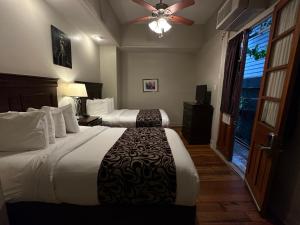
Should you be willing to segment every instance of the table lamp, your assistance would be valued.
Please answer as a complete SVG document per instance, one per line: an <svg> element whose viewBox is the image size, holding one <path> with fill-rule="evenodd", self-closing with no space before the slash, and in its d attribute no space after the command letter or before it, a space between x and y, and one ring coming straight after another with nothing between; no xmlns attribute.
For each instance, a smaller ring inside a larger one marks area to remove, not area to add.
<svg viewBox="0 0 300 225"><path fill-rule="evenodd" d="M70 83L68 84L67 84L64 91L64 95L67 96L71 97L74 99L76 114L76 116L78 119L81 113L81 97L88 97L85 84L77 83Z"/></svg>

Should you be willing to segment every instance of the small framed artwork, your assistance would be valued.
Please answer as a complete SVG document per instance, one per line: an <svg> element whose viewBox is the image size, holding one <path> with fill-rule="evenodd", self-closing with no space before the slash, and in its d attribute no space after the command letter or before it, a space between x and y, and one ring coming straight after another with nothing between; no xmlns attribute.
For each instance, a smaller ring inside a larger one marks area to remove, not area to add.
<svg viewBox="0 0 300 225"><path fill-rule="evenodd" d="M66 34L57 28L52 25L51 26L52 48L53 56L53 62L54 64L70 68L72 68L72 61L71 46L71 42L70 38L68 38Z"/></svg>
<svg viewBox="0 0 300 225"><path fill-rule="evenodd" d="M158 92L158 79L143 79L143 92Z"/></svg>

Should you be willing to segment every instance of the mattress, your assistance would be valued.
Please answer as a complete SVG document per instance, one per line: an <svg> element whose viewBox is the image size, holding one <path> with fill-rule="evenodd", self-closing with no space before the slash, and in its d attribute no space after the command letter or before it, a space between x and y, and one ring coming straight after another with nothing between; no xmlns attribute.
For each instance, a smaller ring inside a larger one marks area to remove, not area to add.
<svg viewBox="0 0 300 225"><path fill-rule="evenodd" d="M5 199L9 202L32 201L52 203L66 203L80 205L97 205L102 203L98 201L97 194L97 176L100 164L105 155L114 144L123 134L126 128L112 128L101 126L95 127L80 127L80 132L75 134L69 134L66 138L58 139L56 143L44 150L23 152L19 153L10 153L0 152L0 177L2 184L3 192ZM199 188L199 178L196 169L190 156L177 133L173 130L165 128L165 132L171 149L176 167L177 190L176 195L176 205L191 206L195 206Z"/></svg>
<svg viewBox="0 0 300 225"><path fill-rule="evenodd" d="M120 110L115 110L110 113L102 115L101 116L102 120L102 124L105 126L116 127L124 127L128 128L132 127L136 127L136 119L139 112L139 110L127 109L122 109ZM168 127L169 125L169 118L167 114L164 110L160 109L159 110L161 114L162 122L162 127Z"/></svg>

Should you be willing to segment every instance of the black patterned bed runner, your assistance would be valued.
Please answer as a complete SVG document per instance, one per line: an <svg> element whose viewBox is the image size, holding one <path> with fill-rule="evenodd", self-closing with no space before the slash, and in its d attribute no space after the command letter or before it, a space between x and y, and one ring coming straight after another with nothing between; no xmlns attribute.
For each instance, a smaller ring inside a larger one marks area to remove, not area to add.
<svg viewBox="0 0 300 225"><path fill-rule="evenodd" d="M98 176L98 197L100 204L109 205L113 204L128 205L134 205L147 204L151 205L174 204L176 199L176 171L175 164L171 150L167 140L166 134L164 128L128 128L109 151L108 151L103 160L99 169Z"/></svg>
<svg viewBox="0 0 300 225"><path fill-rule="evenodd" d="M138 114L136 120L136 127L161 127L162 125L162 119L161 114L159 109L141 109Z"/></svg>

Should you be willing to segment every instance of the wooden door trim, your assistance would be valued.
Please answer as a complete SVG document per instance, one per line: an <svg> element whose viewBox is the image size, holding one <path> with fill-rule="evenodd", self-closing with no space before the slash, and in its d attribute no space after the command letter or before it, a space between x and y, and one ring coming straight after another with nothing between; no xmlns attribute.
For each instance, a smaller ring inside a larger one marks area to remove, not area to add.
<svg viewBox="0 0 300 225"><path fill-rule="evenodd" d="M245 183L252 198L259 212L261 211L261 209L255 198L254 193L253 193L249 184L247 180L248 179L244 179Z"/></svg>
<svg viewBox="0 0 300 225"><path fill-rule="evenodd" d="M284 116L286 116L289 103L290 105L289 97L293 87L292 79L295 79L295 74L293 73L297 66L297 56L300 52L299 40L300 36L300 11L299 7L296 17L296 25L281 34L277 36L276 35L280 19L282 18L280 14L284 8L290 1L288 0L281 0L274 9L273 14L273 22L266 59L264 67L264 72L261 85L257 107L257 112L255 118L255 123L253 127L252 136L253 138L250 145L249 162L246 171L245 181L251 193L253 198L257 204L259 210L264 209L268 199L270 184L273 175L274 165L276 164L276 160L278 156L278 148L274 150L272 159L268 159L268 155L262 152L258 152L257 144L259 144L267 138L265 135L267 132L272 131L282 136L282 133L285 122ZM272 69L271 60L271 54L274 54L275 48L275 42L288 35L292 35L292 37L289 55L288 64L274 67ZM278 70L285 70L286 74L280 99L274 98L273 99L264 95L267 87L267 78L269 73ZM273 102L278 102L279 104L275 127L272 127L260 121L265 100ZM261 163L265 165L265 170L258 172L261 167L257 167L258 159L263 156ZM254 182L258 177L260 182ZM263 134L261 138L258 137L259 134ZM264 129L260 131L261 127Z"/></svg>
<svg viewBox="0 0 300 225"><path fill-rule="evenodd" d="M295 74L293 77L293 72L296 68L295 64L297 64L297 54L299 54L299 43L298 43L300 39L300 9L298 10L298 14L296 17L296 24L291 45L291 50L286 73L286 77L281 97L281 106L279 109L279 113L277 119L279 118L283 118L284 114L286 114L287 103L288 104L290 104L288 99L287 99L290 95L291 90L295 83L290 81L295 80ZM276 127L280 133L282 132L284 124L282 121L280 124L278 122Z"/></svg>
<svg viewBox="0 0 300 225"><path fill-rule="evenodd" d="M279 103L281 100L280 98L272 97L264 95L263 94L262 98L264 101L268 101L275 102Z"/></svg>
<svg viewBox="0 0 300 225"><path fill-rule="evenodd" d="M285 64L283 65L277 66L268 68L266 71L266 77L267 75L268 74L272 72L283 70L286 70L288 66L289 65Z"/></svg>
<svg viewBox="0 0 300 225"><path fill-rule="evenodd" d="M281 39L282 39L289 35L293 32L294 32L294 31L296 28L296 26L294 26L290 28L279 35L272 40L272 43L274 43Z"/></svg>
<svg viewBox="0 0 300 225"><path fill-rule="evenodd" d="M233 153L234 133L234 126L232 117L231 116L230 123L231 124L227 124L222 121L223 113L220 113L219 123L219 127L217 143L217 148L225 158L229 161L231 161Z"/></svg>
<svg viewBox="0 0 300 225"><path fill-rule="evenodd" d="M266 56L266 60L264 66L264 72L261 80L261 84L260 87L258 100L256 108L256 114L254 120L255 121L258 121L259 115L261 115L261 109L260 105L262 100L261 98L265 92L265 88L264 87L266 79L266 75L268 71L267 71L270 59L270 56L271 52L270 48L275 31L275 26L271 26L271 29L269 39L267 52ZM249 147L249 150L248 162L245 173L245 180L247 180L247 176L249 172L249 167L247 166L251 163L253 151L251 150L253 147L253 145L252 140ZM278 4L277 4L274 9L272 15L272 23L276 23L277 24L278 22L276 17L274 18L275 13L277 8L278 8ZM257 123L255 122L253 125L251 136L253 139L255 132L255 130L257 126Z"/></svg>

